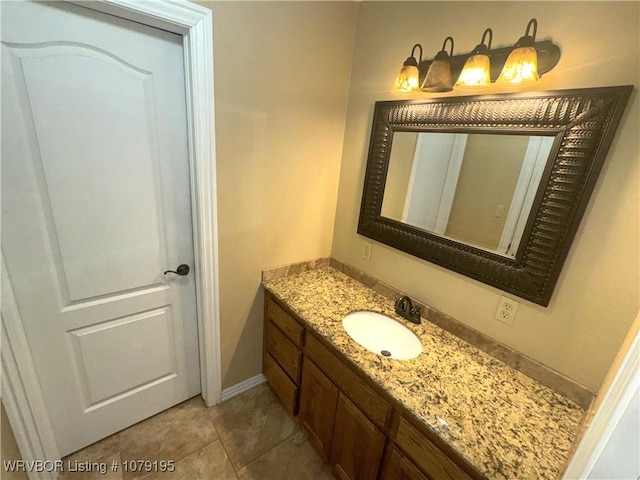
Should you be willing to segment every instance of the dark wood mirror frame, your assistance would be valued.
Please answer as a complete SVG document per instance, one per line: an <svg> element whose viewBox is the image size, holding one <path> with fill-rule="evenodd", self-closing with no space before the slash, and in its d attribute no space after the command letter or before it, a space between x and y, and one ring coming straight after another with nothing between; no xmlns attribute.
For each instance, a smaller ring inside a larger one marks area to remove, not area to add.
<svg viewBox="0 0 640 480"><path fill-rule="evenodd" d="M633 87L628 85L587 89L410 100L376 102L357 233L541 305L548 305L563 264ZM394 131L519 134L556 136L519 248L514 259L454 241L398 221L380 216Z"/></svg>

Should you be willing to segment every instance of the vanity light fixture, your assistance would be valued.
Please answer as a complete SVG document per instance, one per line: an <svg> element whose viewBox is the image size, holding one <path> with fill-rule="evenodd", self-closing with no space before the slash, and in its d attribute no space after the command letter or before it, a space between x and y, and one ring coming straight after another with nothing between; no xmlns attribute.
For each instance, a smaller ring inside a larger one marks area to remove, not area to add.
<svg viewBox="0 0 640 480"><path fill-rule="evenodd" d="M419 64L415 57L415 52L416 48L419 48L420 56L420 64L422 61L422 47L419 43L413 46L410 57L406 59L395 82L392 92L402 93L406 93L419 90Z"/></svg>
<svg viewBox="0 0 640 480"><path fill-rule="evenodd" d="M491 47L492 37L492 30L488 27L484 32L480 44L477 45L471 53L469 58L467 59L455 85L456 88L463 89L475 89L489 86L491 82L490 73L491 73L489 52ZM485 38L488 34L488 42L485 44Z"/></svg>
<svg viewBox="0 0 640 480"><path fill-rule="evenodd" d="M420 92L447 92L452 90L454 82L456 89L484 89L493 82L501 86L522 87L535 83L539 77L553 69L557 64L561 55L559 47L550 40L536 41L537 21L534 17L528 22L524 36L511 46L492 49L493 31L489 28L484 31L481 42L470 53L453 55L453 37L446 37L442 48L433 59L416 62L415 49L420 47L420 58L422 54L422 47L418 44L414 45L411 57L407 58L392 92L397 93L413 93L417 91L415 87L415 69L417 63L418 83L422 82ZM451 43L449 51L446 50L447 42Z"/></svg>
<svg viewBox="0 0 640 480"><path fill-rule="evenodd" d="M424 81L420 89L421 91L432 92L446 92L452 90L452 85L451 63L450 58L453 54L454 42L453 38L449 36L444 40L442 48L436 55L428 70ZM451 53L447 53L446 48L447 41L450 41L451 47Z"/></svg>
<svg viewBox="0 0 640 480"><path fill-rule="evenodd" d="M519 39L506 61L501 74L496 83L501 84L509 84L528 85L537 82L539 78L538 73L538 57L535 45L535 38L537 31L537 20L534 18L529 21L524 36ZM533 35L529 35L529 28L533 26Z"/></svg>

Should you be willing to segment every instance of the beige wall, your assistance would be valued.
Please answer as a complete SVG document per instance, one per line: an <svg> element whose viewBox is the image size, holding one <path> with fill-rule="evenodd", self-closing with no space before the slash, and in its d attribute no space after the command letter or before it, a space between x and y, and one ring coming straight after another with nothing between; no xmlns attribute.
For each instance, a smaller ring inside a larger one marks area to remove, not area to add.
<svg viewBox="0 0 640 480"><path fill-rule="evenodd" d="M261 271L266 268L330 255L331 246L357 8L353 2L198 2L213 11L216 144L218 192L221 328L223 389L261 373L262 313Z"/></svg>
<svg viewBox="0 0 640 480"><path fill-rule="evenodd" d="M638 83L638 4L634 2L575 2L559 3L498 2L494 3L428 2L198 2L214 10L214 36L216 121L219 203L220 292L223 389L258 374L260 370L262 295L259 285L261 269L331 255L350 263L585 384L590 389L597 389L638 308L638 99L635 91L548 308L523 301L513 328L492 320L500 291L374 242L372 262L360 259L362 237L355 234L374 101L401 98L388 93L394 77L414 42L422 42L426 55L432 56L449 33L456 37L456 51L467 51L477 44L485 27L494 28L494 46L506 46L520 37L530 17L539 19L538 38L554 38L564 53L556 69L541 79L538 90Z"/></svg>
<svg viewBox="0 0 640 480"><path fill-rule="evenodd" d="M508 345L554 368L595 391L600 385L638 310L639 292L639 139L639 109L637 88L633 94L565 264L549 306L545 308L523 300L513 326L508 326L493 319L501 291L375 242L370 263L360 258L363 237L356 235L357 223L374 101L398 98L389 92L398 70L415 42L421 42L427 56L434 56L447 35L455 36L456 52L469 51L478 43L485 27L493 27L494 47L511 45L522 35L529 18L538 18L538 39L551 38L562 48L562 57L557 67L542 78L536 88L542 90L640 83L639 72L639 2L360 2L336 215L332 253L336 258L363 270Z"/></svg>
<svg viewBox="0 0 640 480"><path fill-rule="evenodd" d="M529 136L519 136L469 135L459 176L445 235L475 245L493 250L497 249L499 244L529 141ZM498 205L504 206L504 214L499 217L495 216Z"/></svg>

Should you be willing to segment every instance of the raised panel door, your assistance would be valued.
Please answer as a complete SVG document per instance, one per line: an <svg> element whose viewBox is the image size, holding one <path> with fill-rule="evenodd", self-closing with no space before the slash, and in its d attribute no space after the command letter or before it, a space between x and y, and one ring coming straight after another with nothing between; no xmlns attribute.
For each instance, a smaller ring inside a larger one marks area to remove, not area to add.
<svg viewBox="0 0 640 480"><path fill-rule="evenodd" d="M2 2L2 239L2 255L61 455L68 454L201 392L194 276L162 275L183 262L194 268L182 37L65 2Z"/></svg>
<svg viewBox="0 0 640 480"><path fill-rule="evenodd" d="M299 421L309 434L309 439L313 446L321 455L325 464L329 461L334 428L334 423L339 392L337 388L320 370L313 362L306 358L303 363L302 377L300 389L300 398Z"/></svg>
<svg viewBox="0 0 640 480"><path fill-rule="evenodd" d="M376 480L385 445L385 437L366 416L342 394L340 394L336 411L335 423L330 461L333 466L335 474L341 479L358 480Z"/></svg>

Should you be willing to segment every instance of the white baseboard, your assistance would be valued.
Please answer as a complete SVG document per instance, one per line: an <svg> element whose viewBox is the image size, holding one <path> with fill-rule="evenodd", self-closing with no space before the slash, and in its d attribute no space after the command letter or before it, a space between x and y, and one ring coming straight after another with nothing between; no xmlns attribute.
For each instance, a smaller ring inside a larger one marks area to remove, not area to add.
<svg viewBox="0 0 640 480"><path fill-rule="evenodd" d="M232 398L254 387L266 382L266 378L263 374L259 374L235 385L230 387L223 390L221 394L221 401L223 402Z"/></svg>

